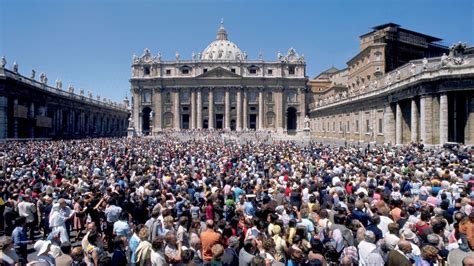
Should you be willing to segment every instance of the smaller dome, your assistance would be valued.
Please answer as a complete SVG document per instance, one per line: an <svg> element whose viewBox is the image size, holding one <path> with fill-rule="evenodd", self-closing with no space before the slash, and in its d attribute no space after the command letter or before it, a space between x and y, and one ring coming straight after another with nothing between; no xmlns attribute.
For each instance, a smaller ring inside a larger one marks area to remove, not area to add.
<svg viewBox="0 0 474 266"><path fill-rule="evenodd" d="M228 40L227 37L228 35L224 27L222 21L217 34L216 40L209 44L203 51L201 55L201 60L242 60L243 56L242 51L238 48L236 44Z"/></svg>

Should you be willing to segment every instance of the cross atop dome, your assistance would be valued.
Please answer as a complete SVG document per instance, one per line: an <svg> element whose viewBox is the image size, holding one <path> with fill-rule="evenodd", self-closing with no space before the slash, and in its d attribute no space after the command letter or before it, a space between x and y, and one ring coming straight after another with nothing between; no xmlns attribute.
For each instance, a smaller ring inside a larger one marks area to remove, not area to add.
<svg viewBox="0 0 474 266"><path fill-rule="evenodd" d="M228 40L227 35L227 33L224 27L224 20L225 19L221 18L221 21L219 29L217 33L217 38L215 39L220 40Z"/></svg>

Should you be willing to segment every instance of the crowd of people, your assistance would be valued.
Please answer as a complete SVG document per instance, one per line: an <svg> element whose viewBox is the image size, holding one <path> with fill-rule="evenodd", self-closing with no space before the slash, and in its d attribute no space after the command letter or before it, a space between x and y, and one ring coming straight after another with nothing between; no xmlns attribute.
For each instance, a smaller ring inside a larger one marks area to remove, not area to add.
<svg viewBox="0 0 474 266"><path fill-rule="evenodd" d="M291 265L398 265L474 265L474 212L471 207L474 196L474 153L462 147L450 149L424 147L418 144L396 147L377 145L363 147L350 145L342 147L312 143L297 145L293 142L278 141L272 142L230 140L217 131L184 139L168 133L158 138L115 138L29 142L9 142L0 144L0 210L3 214L0 224L0 259L2 265L136 265Z"/></svg>

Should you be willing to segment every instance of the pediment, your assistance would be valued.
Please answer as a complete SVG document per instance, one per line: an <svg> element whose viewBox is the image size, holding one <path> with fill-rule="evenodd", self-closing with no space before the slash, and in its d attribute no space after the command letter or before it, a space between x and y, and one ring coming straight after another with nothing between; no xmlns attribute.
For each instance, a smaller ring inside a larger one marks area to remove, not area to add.
<svg viewBox="0 0 474 266"><path fill-rule="evenodd" d="M221 67L217 67L217 68L212 69L207 72L200 75L195 78L206 79L232 79L241 78L241 76L228 70Z"/></svg>

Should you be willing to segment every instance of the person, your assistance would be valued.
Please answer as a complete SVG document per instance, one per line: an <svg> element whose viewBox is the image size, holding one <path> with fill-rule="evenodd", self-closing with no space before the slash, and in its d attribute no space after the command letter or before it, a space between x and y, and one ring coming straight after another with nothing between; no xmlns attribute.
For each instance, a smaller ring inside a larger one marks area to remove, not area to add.
<svg viewBox="0 0 474 266"><path fill-rule="evenodd" d="M53 266L55 265L55 260L52 254L50 254L51 248L51 241L47 240L40 240L36 242L35 241L34 248L37 252L37 262L44 264L44 265Z"/></svg>
<svg viewBox="0 0 474 266"><path fill-rule="evenodd" d="M5 222L5 235L10 236L15 227L15 223L16 219L18 216L18 214L14 209L12 202L8 201L5 204L5 208L3 213L3 217Z"/></svg>
<svg viewBox="0 0 474 266"><path fill-rule="evenodd" d="M114 240L114 252L112 256L112 265L123 266L129 265L128 264L127 257L125 252L126 248L125 249L126 246L122 237L120 236L116 236Z"/></svg>
<svg viewBox="0 0 474 266"><path fill-rule="evenodd" d="M162 236L158 236L153 239L152 245L151 262L152 266L156 266L165 265L167 264L163 250L164 248L164 239Z"/></svg>
<svg viewBox="0 0 474 266"><path fill-rule="evenodd" d="M140 229L138 235L140 239L140 242L135 252L136 253L137 265L138 265L142 266L151 264L151 260L152 246L150 242L148 242L149 233L149 229L145 226Z"/></svg>
<svg viewBox="0 0 474 266"><path fill-rule="evenodd" d="M467 256L469 257L465 257L462 261L462 266L469 266L474 265L474 256Z"/></svg>
<svg viewBox="0 0 474 266"><path fill-rule="evenodd" d="M213 245L211 249L212 253L212 255L211 266L219 266L223 265L222 261L222 257L224 253L224 248L221 244L217 243Z"/></svg>
<svg viewBox="0 0 474 266"><path fill-rule="evenodd" d="M214 231L214 221L212 220L207 220L206 223L206 231L202 232L200 237L202 246L202 251L204 263L210 263L213 257L212 254L212 246L214 245L222 242L220 234Z"/></svg>
<svg viewBox="0 0 474 266"><path fill-rule="evenodd" d="M129 237L132 235L131 232L130 226L128 222L129 218L129 214L127 212L123 211L120 217L120 219L113 224L113 234L116 236L122 236Z"/></svg>
<svg viewBox="0 0 474 266"><path fill-rule="evenodd" d="M73 260L71 256L71 245L69 242L65 242L60 244L61 255L55 258L55 265L58 266L70 266L73 264Z"/></svg>
<svg viewBox="0 0 474 266"><path fill-rule="evenodd" d="M410 258L408 258L407 254L409 254L413 251L409 242L404 240L400 240L398 244L398 249L391 250L388 255L388 260L387 265L390 266L406 266L413 265L413 262L410 261Z"/></svg>
<svg viewBox="0 0 474 266"><path fill-rule="evenodd" d="M228 247L224 249L224 253L222 256L222 264L225 266L238 266L239 264L239 260L238 251L239 253L240 240L235 236L231 236L228 240Z"/></svg>
<svg viewBox="0 0 474 266"><path fill-rule="evenodd" d="M74 213L73 210L68 217L64 216L61 212L61 204L57 203L53 205L49 219L49 223L51 230L52 228L49 238L51 239L55 236L59 236L61 243L70 241L69 240L69 235L66 228L66 221L71 218Z"/></svg>
<svg viewBox="0 0 474 266"><path fill-rule="evenodd" d="M12 233L12 237L15 249L20 257L22 262L27 262L27 254L28 256L27 245L31 243L32 243L32 241L27 239L27 236L25 232L26 218L24 217L18 217L15 221L15 228Z"/></svg>
<svg viewBox="0 0 474 266"><path fill-rule="evenodd" d="M167 257L170 264L175 265L181 265L182 261L182 250L181 243L177 241L177 237L175 232L171 231L169 231L165 236L166 245L164 251L165 256Z"/></svg>
<svg viewBox="0 0 474 266"><path fill-rule="evenodd" d="M137 225L135 228L134 233L130 239L128 249L130 253L129 255L131 264L134 265L137 263L136 250L141 241L140 236L139 238L139 233L144 226L145 225Z"/></svg>
<svg viewBox="0 0 474 266"><path fill-rule="evenodd" d="M102 248L101 239L98 233L96 232L90 232L87 238L89 243L87 248L85 251L86 257L85 255L85 260L88 265L94 266L98 266L100 261L105 256L107 256Z"/></svg>
<svg viewBox="0 0 474 266"><path fill-rule="evenodd" d="M17 206L19 216L24 217L25 217L26 221L25 229L29 232L29 239L33 241L34 239L34 231L35 227L34 222L35 220L36 208L35 204L29 202L29 197L27 196L23 196L19 197L19 202Z"/></svg>
<svg viewBox="0 0 474 266"><path fill-rule="evenodd" d="M364 240L361 241L358 246L359 254L359 265L364 266L364 265L368 265L367 258L368 260L368 255L374 250L376 249L375 240L375 234L371 231L366 231Z"/></svg>
<svg viewBox="0 0 474 266"><path fill-rule="evenodd" d="M7 266L18 266L22 265L22 264L19 257L16 253L14 249L13 242L11 238L7 236L0 236L0 263Z"/></svg>

